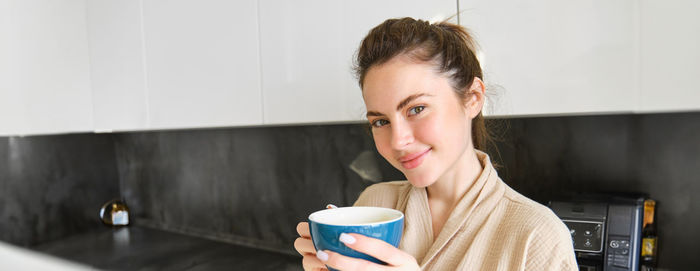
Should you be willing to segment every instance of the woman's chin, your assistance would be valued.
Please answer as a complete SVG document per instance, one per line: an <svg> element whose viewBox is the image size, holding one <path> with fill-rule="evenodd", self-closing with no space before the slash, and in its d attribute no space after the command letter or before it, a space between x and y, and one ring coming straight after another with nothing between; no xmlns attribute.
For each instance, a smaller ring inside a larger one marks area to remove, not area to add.
<svg viewBox="0 0 700 271"><path fill-rule="evenodd" d="M419 188L423 188L429 186L433 183L435 179L433 178L429 178L421 176L422 177L416 176L406 176L408 181L415 187Z"/></svg>

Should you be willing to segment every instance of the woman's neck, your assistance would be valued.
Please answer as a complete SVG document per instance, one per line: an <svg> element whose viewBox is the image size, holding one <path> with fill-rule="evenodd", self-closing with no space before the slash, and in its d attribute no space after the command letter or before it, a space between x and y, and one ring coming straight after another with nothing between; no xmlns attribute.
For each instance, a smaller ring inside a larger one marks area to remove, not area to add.
<svg viewBox="0 0 700 271"><path fill-rule="evenodd" d="M473 185L480 175L483 169L475 150L472 148L468 148L454 165L449 169L437 180L432 184L426 188L429 201L434 202L440 202L446 205L453 207Z"/></svg>

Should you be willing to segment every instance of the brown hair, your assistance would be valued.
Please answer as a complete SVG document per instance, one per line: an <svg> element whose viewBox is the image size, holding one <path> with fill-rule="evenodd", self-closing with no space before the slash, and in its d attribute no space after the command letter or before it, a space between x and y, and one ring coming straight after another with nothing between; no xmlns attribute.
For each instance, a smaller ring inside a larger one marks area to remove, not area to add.
<svg viewBox="0 0 700 271"><path fill-rule="evenodd" d="M483 79L482 71L478 60L475 54L476 44L472 37L464 27L444 21L432 24L426 21L407 18L389 19L372 29L363 40L357 53L354 65L354 69L361 88L362 88L366 74L371 67L385 63L397 55L406 55L420 61L433 63L440 72L447 75L457 96L464 101L469 97L468 89L475 77ZM472 140L475 148L485 151L486 145L492 141L483 116L481 112L472 121Z"/></svg>

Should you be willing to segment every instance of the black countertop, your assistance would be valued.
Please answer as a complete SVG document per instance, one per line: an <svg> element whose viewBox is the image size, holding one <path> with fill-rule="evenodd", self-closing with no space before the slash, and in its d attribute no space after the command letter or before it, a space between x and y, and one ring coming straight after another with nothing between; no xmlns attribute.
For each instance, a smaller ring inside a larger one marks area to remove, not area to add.
<svg viewBox="0 0 700 271"><path fill-rule="evenodd" d="M169 232L139 227L107 228L39 245L32 249L101 269L112 270L302 270L301 257L273 252Z"/></svg>

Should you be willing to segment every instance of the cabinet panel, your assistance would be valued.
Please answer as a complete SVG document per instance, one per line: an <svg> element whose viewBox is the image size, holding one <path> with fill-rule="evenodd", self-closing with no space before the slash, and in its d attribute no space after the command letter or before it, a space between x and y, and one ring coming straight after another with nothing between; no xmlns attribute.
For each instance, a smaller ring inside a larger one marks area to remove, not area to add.
<svg viewBox="0 0 700 271"><path fill-rule="evenodd" d="M446 18L456 13L456 1L366 1L292 1L260 0L260 25L264 111L266 124L352 121L364 119L365 109L360 89L352 72L352 63L354 54L363 38L371 28L389 18L410 16L415 18L430 19Z"/></svg>
<svg viewBox="0 0 700 271"><path fill-rule="evenodd" d="M100 131L139 130L147 128L147 96L144 73L141 27L141 6L139 0L124 0L120 1L102 0L92 0L88 3L88 29L91 75L94 110L94 122L95 130Z"/></svg>
<svg viewBox="0 0 700 271"><path fill-rule="evenodd" d="M9 106L1 110L4 116L0 119L4 134L41 134L92 131L92 110L87 45L85 1L45 1L3 1L2 19L3 25L0 29L0 38L3 44L1 48L3 58L0 66L2 79L0 95L0 106Z"/></svg>
<svg viewBox="0 0 700 271"><path fill-rule="evenodd" d="M697 14L700 10L700 2L691 0L653 1L642 0L640 7L641 55L640 111L675 111L700 110L700 60L700 18Z"/></svg>
<svg viewBox="0 0 700 271"><path fill-rule="evenodd" d="M11 135L20 133L21 125L23 122L23 107L18 103L20 99L18 95L20 94L18 83L19 74L17 69L13 68L18 61L17 56L14 52L20 43L16 40L19 35L19 28L16 24L18 20L16 13L13 13L13 2L7 1L0 1L0 136Z"/></svg>
<svg viewBox="0 0 700 271"><path fill-rule="evenodd" d="M257 2L253 0L239 1L229 1L209 0L203 1L181 0L174 1L156 0L144 0L143 5L143 15L149 114L152 128L163 128L204 127L255 124L262 124L257 16Z"/></svg>
<svg viewBox="0 0 700 271"><path fill-rule="evenodd" d="M601 112L630 112L635 110L637 102L637 68L636 5L634 0L616 1L597 0L593 1L514 1L459 0L462 11L461 23L472 30L481 46L481 58L486 84L496 93L486 111L487 115L526 115Z"/></svg>

